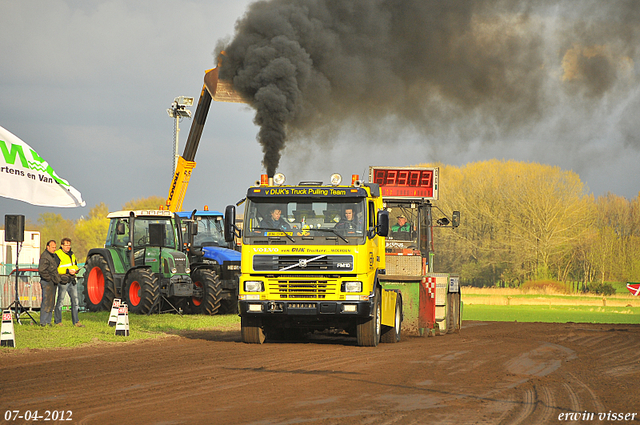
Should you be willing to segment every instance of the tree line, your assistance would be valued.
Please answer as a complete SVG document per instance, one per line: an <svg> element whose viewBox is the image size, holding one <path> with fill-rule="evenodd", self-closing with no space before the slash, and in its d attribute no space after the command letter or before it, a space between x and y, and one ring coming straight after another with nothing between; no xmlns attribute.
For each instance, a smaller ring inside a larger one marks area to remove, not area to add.
<svg viewBox="0 0 640 425"><path fill-rule="evenodd" d="M464 285L518 287L528 281L552 280L563 283L574 290L591 288L610 282L638 281L640 277L640 199L629 200L611 193L595 198L576 173L547 165L526 162L489 160L458 167L438 164L427 165L440 167L440 197L435 203L449 216L453 210L461 210L461 225L456 229L434 229L434 244L436 255L435 271L459 273Z"/></svg>
<svg viewBox="0 0 640 425"><path fill-rule="evenodd" d="M574 290L608 282L640 281L640 198L629 200L611 193L595 198L576 173L553 166L526 162L491 160L466 164L461 167L439 164L420 164L440 167L439 200L434 202L449 218L453 210L461 211L461 226L455 229L434 229L435 271L458 273L464 285L518 287L528 281L553 280L572 286ZM55 213L41 213L36 224L27 222L27 230L40 230L42 245L52 238L58 242L64 237L71 238L78 261L84 261L90 248L103 246L109 223L107 206L102 203L91 208L87 216L77 220L68 220ZM164 198L153 196L128 202L121 209L154 209L165 202Z"/></svg>

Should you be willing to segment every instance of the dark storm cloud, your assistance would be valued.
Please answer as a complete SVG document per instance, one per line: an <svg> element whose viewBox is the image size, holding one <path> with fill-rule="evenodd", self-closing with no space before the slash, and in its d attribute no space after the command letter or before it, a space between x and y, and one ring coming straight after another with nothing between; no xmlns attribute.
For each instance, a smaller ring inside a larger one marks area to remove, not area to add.
<svg viewBox="0 0 640 425"><path fill-rule="evenodd" d="M260 126L258 137L264 152L263 164L270 176L277 169L286 141L291 138L320 138L348 122L372 130L383 117L393 117L395 126L412 128L426 135L455 132L461 140L482 136L490 138L520 132L545 119L559 102L595 102L614 90L621 77L637 80L633 66L638 40L638 7L634 1L595 2L509 1L377 0L275 0L255 2L238 22L233 40L217 47L226 52L222 59L221 78L230 79L256 111L255 123Z"/></svg>

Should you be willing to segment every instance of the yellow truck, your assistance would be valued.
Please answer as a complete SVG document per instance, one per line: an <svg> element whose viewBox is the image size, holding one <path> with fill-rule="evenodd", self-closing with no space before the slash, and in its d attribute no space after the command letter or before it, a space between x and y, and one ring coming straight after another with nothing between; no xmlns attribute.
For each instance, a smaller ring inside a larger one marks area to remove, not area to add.
<svg viewBox="0 0 640 425"><path fill-rule="evenodd" d="M241 273L238 297L239 314L241 318L242 340L246 343L262 343L266 340L292 339L314 331L332 331L337 334L355 336L359 346L377 346L379 342L398 342L401 336L402 316L402 297L399 290L382 288L380 280L385 268L385 238L389 230L389 215L384 209L378 184L362 182L357 175L353 175L350 184L342 184L340 175L332 175L329 185L318 181L286 185L284 174L265 176L247 191L242 231L237 227L235 205L228 206L225 212L225 239L230 242L235 236L242 239Z"/></svg>

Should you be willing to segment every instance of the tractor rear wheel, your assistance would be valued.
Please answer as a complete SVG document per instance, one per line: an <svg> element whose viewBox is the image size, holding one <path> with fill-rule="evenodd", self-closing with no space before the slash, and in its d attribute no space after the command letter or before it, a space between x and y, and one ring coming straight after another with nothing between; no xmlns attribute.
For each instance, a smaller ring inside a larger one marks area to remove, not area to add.
<svg viewBox="0 0 640 425"><path fill-rule="evenodd" d="M160 290L158 278L148 269L144 268L132 270L126 280L124 294L130 312L137 314L146 314L150 313L152 308L158 301L160 294Z"/></svg>
<svg viewBox="0 0 640 425"><path fill-rule="evenodd" d="M265 333L261 325L260 319L253 317L247 317L241 316L241 333L242 341L245 343L262 344L265 340Z"/></svg>
<svg viewBox="0 0 640 425"><path fill-rule="evenodd" d="M381 322L380 324L381 314L380 291L376 289L372 310L373 316L358 323L356 331L357 335L357 346L377 346L380 341L381 333Z"/></svg>
<svg viewBox="0 0 640 425"><path fill-rule="evenodd" d="M87 259L86 266L87 271L83 291L85 306L91 312L110 310L115 296L115 286L111 270L107 262L102 255L92 255Z"/></svg>
<svg viewBox="0 0 640 425"><path fill-rule="evenodd" d="M402 298L398 295L396 299L395 311L394 316L394 326L390 327L384 326L382 330L381 342L386 343L396 343L400 341L401 337L402 310Z"/></svg>
<svg viewBox="0 0 640 425"><path fill-rule="evenodd" d="M202 288L202 297L192 297L190 301L190 309L192 314L198 314L213 315L217 313L220 307L221 299L221 283L219 278L214 271L207 269L196 269L191 275L192 280L194 285L199 288Z"/></svg>

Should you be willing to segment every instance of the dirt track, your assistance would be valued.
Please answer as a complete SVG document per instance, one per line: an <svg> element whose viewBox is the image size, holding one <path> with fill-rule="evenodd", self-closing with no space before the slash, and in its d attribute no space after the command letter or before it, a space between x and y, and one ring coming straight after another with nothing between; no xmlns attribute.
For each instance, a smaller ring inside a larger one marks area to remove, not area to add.
<svg viewBox="0 0 640 425"><path fill-rule="evenodd" d="M528 323L464 322L461 333L434 338L404 337L400 344L383 344L376 348L356 347L354 339L317 335L296 343L268 343L261 346L240 343L240 330L222 333L196 332L149 341L121 344L103 344L85 348L3 353L0 357L0 421L7 409L24 411L71 410L73 423L88 424L150 423L159 424L215 424L230 423L275 424L319 423L410 424L444 424L475 423L538 424L557 423L560 413L594 413L594 419L580 423L610 423L598 420L598 413L640 414L640 325L534 324Z"/></svg>

